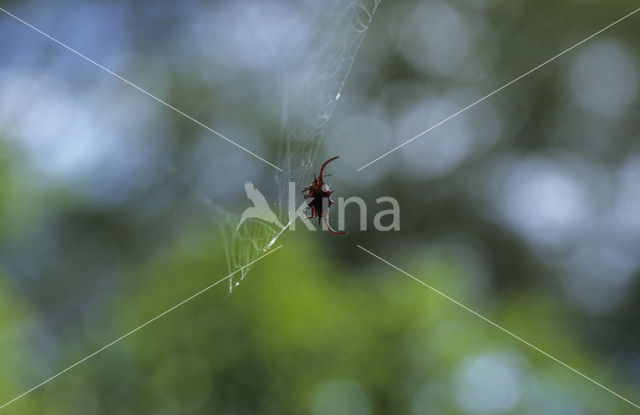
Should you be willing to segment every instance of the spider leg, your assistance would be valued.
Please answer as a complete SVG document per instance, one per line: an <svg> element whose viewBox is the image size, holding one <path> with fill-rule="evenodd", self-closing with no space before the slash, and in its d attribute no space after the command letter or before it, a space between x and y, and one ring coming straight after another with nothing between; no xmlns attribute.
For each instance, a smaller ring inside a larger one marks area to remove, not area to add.
<svg viewBox="0 0 640 415"><path fill-rule="evenodd" d="M307 219L313 219L317 217L317 213L316 209L312 206L309 206L309 207L311 210L311 216L308 216Z"/></svg>

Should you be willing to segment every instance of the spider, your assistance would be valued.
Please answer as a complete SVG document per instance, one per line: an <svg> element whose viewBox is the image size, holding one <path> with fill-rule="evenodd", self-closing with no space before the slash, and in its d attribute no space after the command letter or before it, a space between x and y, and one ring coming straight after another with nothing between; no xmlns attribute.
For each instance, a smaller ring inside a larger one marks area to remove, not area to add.
<svg viewBox="0 0 640 415"><path fill-rule="evenodd" d="M334 203L329 196L334 192L329 190L328 186L323 182L323 172L327 164L340 157L336 156L326 161L321 168L317 178L314 172L314 178L312 184L302 190L307 205L311 212L311 216L306 218L309 219L318 218L318 224L321 225L321 220L324 216L326 226L331 233L338 235L342 235L347 232L338 232L331 227L328 220L329 207Z"/></svg>

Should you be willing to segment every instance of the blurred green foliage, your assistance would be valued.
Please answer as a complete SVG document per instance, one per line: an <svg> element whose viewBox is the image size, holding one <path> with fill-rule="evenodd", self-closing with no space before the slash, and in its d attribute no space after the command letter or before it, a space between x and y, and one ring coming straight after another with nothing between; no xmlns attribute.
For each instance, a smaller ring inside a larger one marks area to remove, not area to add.
<svg viewBox="0 0 640 415"><path fill-rule="evenodd" d="M477 358L502 359L512 365L518 402L505 413L521 414L560 413L558 408L583 408L590 413L631 413L633 408L410 279L376 262L350 275L318 253L320 248L314 238L298 235L286 237L283 248L259 262L233 293L225 295L225 284L217 286L128 337L7 408L7 414L138 414L142 413L315 414L460 414L460 394L465 392L465 365ZM190 237L141 268L116 300L104 304L99 311L83 317L83 332L76 333L50 369L60 369L108 343L224 276L225 255L214 249L216 239L207 235ZM473 277L451 252L433 251L426 246L405 254L407 271L517 333L624 394L626 388L575 340L557 307L536 295L507 296L494 305L483 304L483 295L473 291ZM5 399L38 382L41 374L16 377L18 367L30 361L17 337L13 337L11 328L25 317L24 305L17 304L18 295L2 288L2 350L12 350L9 360L3 359L1 390ZM498 399L499 391L493 391L486 399ZM194 251L211 255L194 255Z"/></svg>
<svg viewBox="0 0 640 415"><path fill-rule="evenodd" d="M1 410L5 414L332 414L635 414L633 407L352 246L355 239L429 284L630 399L638 398L638 313L640 286L634 261L639 233L633 234L635 188L624 186L625 163L638 159L636 88L625 82L625 106L607 93L608 102L578 81L598 79L610 90L620 86L615 74L637 75L636 20L629 20L499 94L359 176L352 173L356 167L461 108L637 7L631 1L511 1L479 0L383 2L359 54L324 141L325 150L342 158L331 170L339 195L361 195L372 202L380 195L394 195L402 203L402 233L361 232L342 238L303 231L285 235L283 248L255 265L245 280L229 295L224 282ZM220 203L235 214L247 206L241 185L251 178L274 188L273 172L192 123L5 16L0 16L0 309L0 406L226 275L230 268L216 227L220 218L207 202ZM316 125L321 115L296 108L306 97L288 97L288 88L296 89L296 66L325 57L315 49L293 57L285 46L275 66L263 54L266 44L242 37L256 20L277 42L293 38L279 26L304 15L308 5L289 8L286 2L264 2L266 15L246 13L258 2L186 2L68 1L54 3L11 1L2 4L203 122L225 132L272 161L278 152L276 142L306 122ZM566 206L550 204L540 211L524 202L514 218L508 204L529 189L548 189L534 180L548 172L563 184L559 191L589 188L594 216L570 229L558 245L547 245L532 237L564 225L555 213ZM546 161L526 170L529 185L504 189L532 161ZM603 310L574 299L584 292L612 306ZM592 113L610 102L625 110L609 118ZM332 95L321 73L310 72L320 93ZM630 201L616 229L617 200ZM600 288L623 287L624 295L614 296ZM565 262L577 254L584 255L575 268ZM450 32L450 21L467 29ZM58 171L56 162L76 169ZM613 55L618 65L601 63Z"/></svg>

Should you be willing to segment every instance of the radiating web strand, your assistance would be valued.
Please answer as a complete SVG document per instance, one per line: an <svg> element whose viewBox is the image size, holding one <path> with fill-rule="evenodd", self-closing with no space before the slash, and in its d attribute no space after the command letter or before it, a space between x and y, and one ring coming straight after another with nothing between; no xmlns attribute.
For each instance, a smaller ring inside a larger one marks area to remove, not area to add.
<svg viewBox="0 0 640 415"><path fill-rule="evenodd" d="M446 299L493 326L524 344L554 361L591 382L613 395L640 410L640 406L624 397L593 379L548 353L527 341L510 331L468 307L439 290L426 283L365 248L359 245L355 245L360 249L420 284Z"/></svg>
<svg viewBox="0 0 640 415"><path fill-rule="evenodd" d="M27 22L2 8L0 8L0 11L44 36L75 54L90 63L94 65L132 87L172 110L216 135L263 162L280 171L284 171L281 168L266 160L222 134L192 117L161 99L119 75L81 53L55 38L39 29Z"/></svg>
<svg viewBox="0 0 640 415"><path fill-rule="evenodd" d="M281 245L269 252L261 256L238 269L212 284L208 286L175 305L161 313L134 329L130 331L87 356L59 372L35 386L0 406L0 410L39 388L89 359L141 329L193 299L231 277L235 274L249 267L253 264L265 257L275 252L283 246Z"/></svg>
<svg viewBox="0 0 640 415"><path fill-rule="evenodd" d="M401 148L461 114L513 84L574 49L591 39L640 11L640 7L631 12L586 38L554 56L492 92L488 94L425 130L399 145L357 169L356 172L359 172L364 169Z"/></svg>

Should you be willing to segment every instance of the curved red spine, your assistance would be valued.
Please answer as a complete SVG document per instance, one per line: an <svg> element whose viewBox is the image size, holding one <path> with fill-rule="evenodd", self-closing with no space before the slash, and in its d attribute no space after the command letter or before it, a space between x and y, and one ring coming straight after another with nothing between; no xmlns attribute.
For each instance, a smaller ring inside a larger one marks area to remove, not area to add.
<svg viewBox="0 0 640 415"><path fill-rule="evenodd" d="M334 156L336 157L331 158L324 163L321 168L319 174L318 178L321 182L322 181L324 168L325 168L327 164L339 158L339 156Z"/></svg>
<svg viewBox="0 0 640 415"><path fill-rule="evenodd" d="M342 235L346 234L346 231L339 232L333 229L329 223L328 219L328 215L325 215L324 217L326 226L330 232L336 235Z"/></svg>

